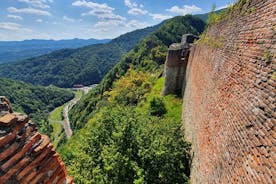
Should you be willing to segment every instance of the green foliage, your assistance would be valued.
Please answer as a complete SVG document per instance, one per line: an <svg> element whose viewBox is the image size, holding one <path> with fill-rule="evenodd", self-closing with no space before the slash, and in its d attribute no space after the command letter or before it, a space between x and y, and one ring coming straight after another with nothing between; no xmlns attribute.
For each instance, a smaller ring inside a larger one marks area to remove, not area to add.
<svg viewBox="0 0 276 184"><path fill-rule="evenodd" d="M49 54L29 59L15 63L9 64L2 64L0 67L0 76L13 79L24 81L29 83L42 85L46 86L52 84L61 87L71 87L75 84L82 84L87 85L99 83L104 75L118 62L122 55L129 51L131 49L143 38L157 29L160 25L156 26L134 31L123 35L105 44L97 44L76 49L64 49L53 52Z"/></svg>
<svg viewBox="0 0 276 184"><path fill-rule="evenodd" d="M264 56L263 56L266 61L271 61L272 59L272 54L268 51L264 53Z"/></svg>
<svg viewBox="0 0 276 184"><path fill-rule="evenodd" d="M49 135L49 134L53 132L53 127L47 119L43 119L40 126L40 131Z"/></svg>
<svg viewBox="0 0 276 184"><path fill-rule="evenodd" d="M215 11L216 7L216 5L213 5L212 9L208 16L207 23L207 25L215 24L219 23L220 19L219 20L220 17L218 15Z"/></svg>
<svg viewBox="0 0 276 184"><path fill-rule="evenodd" d="M213 24L217 24L227 19L232 19L237 16L240 15L245 16L255 12L256 10L257 9L253 6L250 8L249 8L251 0L235 0L237 1L233 4L227 5L229 6L225 9L221 11L217 12L215 12L215 4L212 8L212 11L210 12L208 17L207 24L209 26Z"/></svg>
<svg viewBox="0 0 276 184"><path fill-rule="evenodd" d="M130 64L136 69L146 71L156 71L157 68L165 62L165 57L167 52L167 48L173 43L179 42L181 39L183 34L190 33L198 35L204 30L205 25L203 21L198 18L194 17L190 15L184 16L179 16L166 21L162 25L159 29L143 40L138 44L130 52L125 55L120 62L115 65L107 74L103 79L101 83L101 91L107 90L111 88L113 81L124 75L129 68Z"/></svg>
<svg viewBox="0 0 276 184"><path fill-rule="evenodd" d="M104 96L107 97L109 102L117 103L125 105L134 105L138 103L142 98L145 94L149 92L151 87L150 79L150 75L147 73L139 71L137 73L134 69L129 69L129 70L125 76L123 76L118 80L114 82L113 88L111 91L105 92Z"/></svg>
<svg viewBox="0 0 276 184"><path fill-rule="evenodd" d="M158 46L152 49L151 52L151 60L156 62L156 63L160 65L163 64L164 64L164 62L166 59L167 51L167 47L164 45L160 45L162 46ZM149 63L145 63L146 65Z"/></svg>
<svg viewBox="0 0 276 184"><path fill-rule="evenodd" d="M272 77L273 80L276 80L276 71L274 71Z"/></svg>
<svg viewBox="0 0 276 184"><path fill-rule="evenodd" d="M38 56L49 53L53 51L58 50L64 48L76 48L94 44L105 43L106 43L111 40L102 40L90 39L86 40L80 39L58 40L41 40L31 39L33 40L15 41L0 41L0 63L4 63L13 62L33 57Z"/></svg>
<svg viewBox="0 0 276 184"><path fill-rule="evenodd" d="M94 89L85 97L81 99L80 103L75 106L70 113L70 116L73 124L73 128L76 129L82 128L89 119L95 114L95 110L104 104L101 100L103 97L103 93L110 90L113 86L113 82L125 75L130 67L132 66L133 69L143 72L149 72L152 74L160 74L163 70L162 66L165 62L165 58L167 51L169 45L175 42L179 42L183 34L190 33L198 35L204 31L205 23L200 19L190 15L184 16L179 16L166 21L161 25L159 29L141 41L116 64L105 76L99 85Z"/></svg>
<svg viewBox="0 0 276 184"><path fill-rule="evenodd" d="M181 100L173 96L160 97L160 93L165 78L159 78L162 71L167 51L169 45L180 40L183 34L188 33L199 35L203 30L205 25L203 21L190 15L181 17L176 17L163 23L159 29L141 41L129 52L111 69L98 86L81 99L80 103L75 106L70 114L75 134L71 139L59 148L62 156L67 166L69 172L75 179L75 183L152 183L150 184L159 183L188 183L190 171L190 144L183 139L183 132L180 128L181 124Z"/></svg>
<svg viewBox="0 0 276 184"><path fill-rule="evenodd" d="M162 99L157 97L153 98L150 102L150 114L156 116L160 116L164 115L167 111L164 103Z"/></svg>
<svg viewBox="0 0 276 184"><path fill-rule="evenodd" d="M51 135L50 137L53 144L55 148L56 148L64 135L64 131L62 123L63 118L62 113L63 115L63 110L65 105L63 105L56 108L51 112L49 113L48 120L50 124L53 128L52 132L51 130Z"/></svg>
<svg viewBox="0 0 276 184"><path fill-rule="evenodd" d="M213 12L211 10L211 12L203 14L198 14L194 15L194 16L199 18L205 22L207 23L209 15L211 15L209 14ZM214 12L217 14L218 14L222 12L223 11L225 11L225 9L221 9ZM213 11L213 6L212 9Z"/></svg>
<svg viewBox="0 0 276 184"><path fill-rule="evenodd" d="M219 38L214 38L210 36L207 35L206 32L205 33L200 35L199 40L196 41L197 44L202 44L207 45L213 48L223 48L224 44L223 45L224 41L224 37L223 36L219 36Z"/></svg>
<svg viewBox="0 0 276 184"><path fill-rule="evenodd" d="M72 92L52 86L48 87L36 86L29 84L17 81L10 80L8 79L0 78L0 90L1 94L0 95L5 96L11 101L14 111L25 113L29 115L33 121L37 123L38 127L45 133L49 135L53 128L49 123L47 119L48 119L48 113L54 109L55 107L59 106L73 98L75 96Z"/></svg>
<svg viewBox="0 0 276 184"><path fill-rule="evenodd" d="M76 183L165 183L188 183L190 158L189 154L190 148L190 144L184 141L182 132L180 129L179 122L159 119L159 118L137 113L133 108L128 107L113 106L102 110L101 115L90 122L85 129L80 130L61 150L61 155L66 163L69 173L73 175Z"/></svg>

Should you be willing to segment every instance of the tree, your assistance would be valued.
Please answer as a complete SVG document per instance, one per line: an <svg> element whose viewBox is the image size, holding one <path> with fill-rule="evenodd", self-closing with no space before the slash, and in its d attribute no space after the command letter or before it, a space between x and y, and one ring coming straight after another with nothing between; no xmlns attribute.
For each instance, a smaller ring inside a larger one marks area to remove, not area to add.
<svg viewBox="0 0 276 184"><path fill-rule="evenodd" d="M150 102L150 114L154 116L164 116L162 115L166 114L167 111L164 103L162 99L163 98L158 97L154 97Z"/></svg>

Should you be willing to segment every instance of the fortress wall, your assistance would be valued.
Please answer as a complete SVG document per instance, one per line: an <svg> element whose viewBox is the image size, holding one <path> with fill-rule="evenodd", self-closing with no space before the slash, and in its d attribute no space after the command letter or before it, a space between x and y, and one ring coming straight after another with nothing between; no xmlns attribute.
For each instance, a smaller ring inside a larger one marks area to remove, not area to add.
<svg viewBox="0 0 276 184"><path fill-rule="evenodd" d="M187 138L193 143L192 183L266 183L271 184L276 183L276 114L275 101L276 87L276 0L251 0L246 12L233 13L230 18L209 27L203 41L192 48L187 67L183 103L183 124Z"/></svg>
<svg viewBox="0 0 276 184"><path fill-rule="evenodd" d="M69 184L73 183L73 179L69 176L67 174L65 166L57 152L54 149L48 137L37 132L37 129L34 124L29 120L28 116L16 113L13 113L10 107L9 101L2 97L1 96L0 103L0 183L10 184L21 183L35 184L39 183L62 184Z"/></svg>

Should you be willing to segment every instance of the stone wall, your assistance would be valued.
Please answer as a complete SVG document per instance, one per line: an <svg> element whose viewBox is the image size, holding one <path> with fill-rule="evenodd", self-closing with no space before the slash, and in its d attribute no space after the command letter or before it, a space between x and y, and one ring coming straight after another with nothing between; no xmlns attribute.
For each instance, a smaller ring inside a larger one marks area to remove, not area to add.
<svg viewBox="0 0 276 184"><path fill-rule="evenodd" d="M183 86L185 85L184 81L185 77L186 68L188 61L190 52L190 48L192 44L197 37L191 34L186 34L182 36L182 38L181 43L177 43L173 44L169 47L168 53L166 59L164 72L165 76L165 81L164 86L162 91L162 95L175 94L179 96L182 96L183 92Z"/></svg>
<svg viewBox="0 0 276 184"><path fill-rule="evenodd" d="M17 184L22 183L35 184L39 183L60 184L68 184L73 183L73 179L68 176L63 162L58 154L54 149L48 137L37 132L37 129L33 123L29 120L28 116L20 114L13 113L8 101L1 96L0 103L1 107L6 107L1 109L0 118L0 183L7 184Z"/></svg>
<svg viewBox="0 0 276 184"><path fill-rule="evenodd" d="M192 183L212 184L217 183L252 183L271 184L276 183L276 110L275 106L276 82L276 0L251 0L247 12L236 12L227 19L210 27L207 32L205 41L192 48L186 71L186 83L183 107L183 124L188 139L192 142L193 146Z"/></svg>

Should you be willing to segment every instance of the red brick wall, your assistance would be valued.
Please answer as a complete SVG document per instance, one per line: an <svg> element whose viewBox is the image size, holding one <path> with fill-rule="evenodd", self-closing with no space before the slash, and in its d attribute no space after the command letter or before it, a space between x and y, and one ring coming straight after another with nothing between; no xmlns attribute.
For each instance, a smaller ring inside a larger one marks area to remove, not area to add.
<svg viewBox="0 0 276 184"><path fill-rule="evenodd" d="M60 184L69 184L73 182L72 178L68 176L64 164L59 155L55 151L48 137L37 132L35 125L31 122L27 116L13 113L9 113L0 116L0 184L18 184L22 183L31 184L41 183Z"/></svg>
<svg viewBox="0 0 276 184"><path fill-rule="evenodd" d="M192 183L199 183L272 183L276 183L276 114L275 110L276 98L276 75L275 71L276 65L276 0L252 0L249 8L252 8L253 12L231 18L209 28L206 35L212 38L214 42L221 42L219 48L212 43L206 44L199 44L192 49L187 68L183 108L183 123L187 138L193 143L193 150Z"/></svg>

